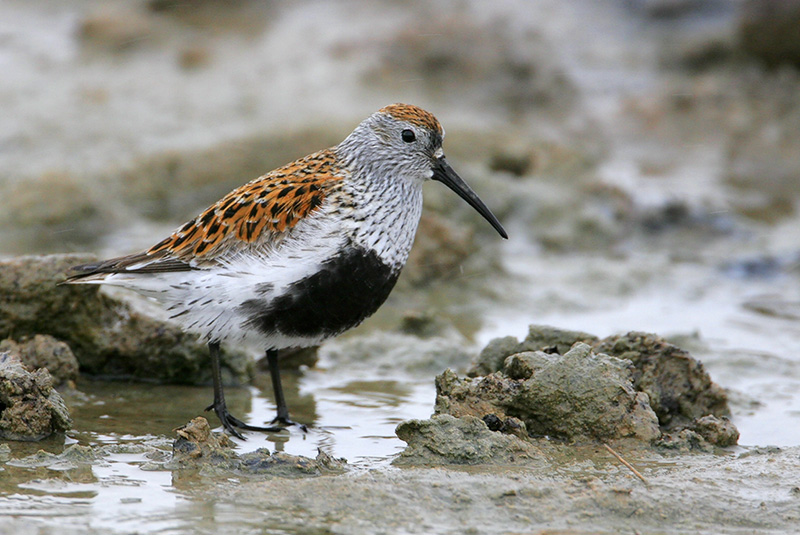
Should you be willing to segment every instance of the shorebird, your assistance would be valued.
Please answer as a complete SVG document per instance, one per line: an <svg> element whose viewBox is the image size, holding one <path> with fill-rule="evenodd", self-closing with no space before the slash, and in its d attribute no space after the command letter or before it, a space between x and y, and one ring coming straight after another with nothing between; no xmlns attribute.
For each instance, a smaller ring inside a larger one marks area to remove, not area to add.
<svg viewBox="0 0 800 535"><path fill-rule="evenodd" d="M508 236L497 218L447 162L442 149L444 131L434 115L413 105L391 104L371 115L338 145L303 157L237 188L146 251L95 263L76 266L66 282L108 284L132 289L161 301L182 328L199 333L208 343L212 366L214 401L206 410L214 410L225 429L234 436L244 438L238 430L275 431L292 424L281 384L277 353L286 348L314 346L359 324L381 306L390 293L408 257L422 211L422 184L431 179L444 183L483 216L504 239ZM278 414L268 427L250 426L230 414L226 406L220 372L219 344L256 341L265 348Z"/></svg>

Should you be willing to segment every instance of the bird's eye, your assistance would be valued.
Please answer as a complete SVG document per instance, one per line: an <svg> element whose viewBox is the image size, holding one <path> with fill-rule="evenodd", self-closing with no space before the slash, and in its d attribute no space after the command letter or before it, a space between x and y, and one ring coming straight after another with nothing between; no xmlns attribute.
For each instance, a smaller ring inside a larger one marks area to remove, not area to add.
<svg viewBox="0 0 800 535"><path fill-rule="evenodd" d="M414 132L412 130L408 129L404 129L401 133L401 137L404 142L409 143L413 142L416 140L416 136Z"/></svg>

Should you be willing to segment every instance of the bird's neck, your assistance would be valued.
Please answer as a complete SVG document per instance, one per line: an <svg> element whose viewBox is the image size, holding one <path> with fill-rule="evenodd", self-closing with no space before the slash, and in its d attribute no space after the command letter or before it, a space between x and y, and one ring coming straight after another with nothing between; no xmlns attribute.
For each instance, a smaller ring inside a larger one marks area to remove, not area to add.
<svg viewBox="0 0 800 535"><path fill-rule="evenodd" d="M369 250L374 250L384 263L399 271L406 262L416 233L422 210L422 186L403 179L394 179L383 177L383 179L367 180L352 185L359 190L354 192L354 198L358 200L354 208L354 224L352 234L354 243Z"/></svg>

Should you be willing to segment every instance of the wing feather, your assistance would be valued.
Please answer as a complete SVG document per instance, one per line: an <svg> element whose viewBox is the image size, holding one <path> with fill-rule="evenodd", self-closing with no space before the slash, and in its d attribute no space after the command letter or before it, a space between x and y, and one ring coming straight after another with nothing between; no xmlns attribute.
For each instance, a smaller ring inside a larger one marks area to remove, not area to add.
<svg viewBox="0 0 800 535"><path fill-rule="evenodd" d="M281 167L234 190L151 248L139 253L75 267L66 282L86 282L99 281L109 274L152 274L189 271L216 264L217 257L226 250L247 247L257 243L279 242L285 233L322 206L327 196L338 187L345 175L343 170L337 167L335 153L330 149L326 149Z"/></svg>

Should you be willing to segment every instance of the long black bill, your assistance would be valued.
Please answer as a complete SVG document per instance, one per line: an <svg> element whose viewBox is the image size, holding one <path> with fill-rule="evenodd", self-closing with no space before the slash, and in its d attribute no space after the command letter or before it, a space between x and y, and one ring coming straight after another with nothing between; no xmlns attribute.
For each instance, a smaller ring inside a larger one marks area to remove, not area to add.
<svg viewBox="0 0 800 535"><path fill-rule="evenodd" d="M452 168L446 161L444 157L437 158L433 172L433 179L443 183L462 198L490 223L495 230L504 238L508 238L507 233L498 220L490 210L470 187Z"/></svg>

